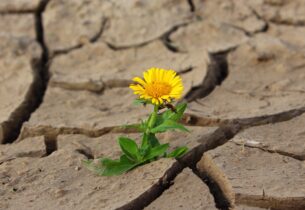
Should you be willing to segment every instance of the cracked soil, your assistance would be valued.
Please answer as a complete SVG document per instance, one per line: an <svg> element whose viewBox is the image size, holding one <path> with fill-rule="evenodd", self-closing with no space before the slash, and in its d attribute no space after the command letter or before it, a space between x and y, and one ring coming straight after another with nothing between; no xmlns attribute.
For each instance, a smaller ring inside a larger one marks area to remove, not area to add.
<svg viewBox="0 0 305 210"><path fill-rule="evenodd" d="M254 210L305 210L305 4L303 0L119 0L78 0L74 1L54 0L0 0L0 209L15 210L93 209L150 210L188 210L192 209L209 210L219 209ZM115 139L122 134L138 139L141 135L132 129L122 128L121 125L136 123L150 112L149 107L141 108L132 105L133 95L128 86L132 78L152 66L175 69L181 76L186 87L182 101L188 101L188 109L182 121L192 133L171 132L159 135L163 142L169 142L173 149L185 144L191 149L186 155L178 159L161 159L120 176L112 177L98 177L83 167L81 160L94 159L102 156L117 157L120 151Z"/></svg>

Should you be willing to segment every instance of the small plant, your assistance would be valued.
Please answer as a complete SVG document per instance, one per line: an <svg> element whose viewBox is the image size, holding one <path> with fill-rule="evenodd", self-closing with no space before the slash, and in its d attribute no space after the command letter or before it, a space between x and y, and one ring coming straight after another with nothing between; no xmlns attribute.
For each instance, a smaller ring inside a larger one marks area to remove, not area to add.
<svg viewBox="0 0 305 210"><path fill-rule="evenodd" d="M169 144L162 144L161 145L155 134L164 132L168 130L173 130L188 131L183 125L178 123L182 116L187 106L185 103L179 104L175 107L170 103L173 101L181 97L183 90L183 85L180 77L175 71L156 68L151 68L143 73L144 79L136 77L132 80L137 84L131 84L130 87L139 98L135 100L135 104L153 105L154 108L148 119L143 121L139 125L126 126L137 128L142 134L142 140L140 146L132 139L122 136L118 138L118 143L122 151L122 156L118 159L114 160L107 158L100 158L96 164L91 160L84 161L85 165L91 170L100 175L107 176L119 175L136 167L156 160L161 157L172 158L176 158L181 156L187 152L187 146L180 147L168 154ZM161 113L158 111L165 109L167 109Z"/></svg>

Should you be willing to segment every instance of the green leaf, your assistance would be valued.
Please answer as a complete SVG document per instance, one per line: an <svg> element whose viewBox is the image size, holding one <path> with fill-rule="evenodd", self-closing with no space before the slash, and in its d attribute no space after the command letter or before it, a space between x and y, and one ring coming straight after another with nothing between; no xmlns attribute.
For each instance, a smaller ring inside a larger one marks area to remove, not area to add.
<svg viewBox="0 0 305 210"><path fill-rule="evenodd" d="M183 126L183 125L176 122L177 121L170 120L166 120L166 121L150 130L153 133L157 133L164 132L168 130L177 129L182 131L186 131L189 132L189 130Z"/></svg>
<svg viewBox="0 0 305 210"><path fill-rule="evenodd" d="M159 157L159 156L164 154L169 147L169 144L164 144L160 145L150 149L149 153L144 158L145 161L148 160Z"/></svg>
<svg viewBox="0 0 305 210"><path fill-rule="evenodd" d="M160 145L160 143L158 139L156 138L155 134L151 133L149 133L148 136L148 142L150 143L151 147L155 147Z"/></svg>
<svg viewBox="0 0 305 210"><path fill-rule="evenodd" d="M156 137L155 134L151 133L147 134L148 133L144 133L142 139L142 143L140 149L143 155L143 152L147 152L145 151L149 149L149 148L154 147L160 145L159 141Z"/></svg>
<svg viewBox="0 0 305 210"><path fill-rule="evenodd" d="M118 141L120 146L122 150L126 155L129 159L136 162L141 159L140 156L138 147L134 140L130 139L126 137L119 137L119 139Z"/></svg>
<svg viewBox="0 0 305 210"><path fill-rule="evenodd" d="M100 163L104 166L108 166L106 167L118 164L120 161L121 160L114 160L107 158L102 158L101 160L100 158Z"/></svg>
<svg viewBox="0 0 305 210"><path fill-rule="evenodd" d="M182 118L183 114L187 107L187 104L185 103L180 103L182 104L178 104L175 108L176 108L176 112L174 112L171 110L170 109L166 111L163 114L162 112L162 117L164 121L169 120L178 121Z"/></svg>
<svg viewBox="0 0 305 210"><path fill-rule="evenodd" d="M184 155L188 150L188 148L184 146L182 147L180 147L176 149L167 155L168 158L178 158Z"/></svg>
<svg viewBox="0 0 305 210"><path fill-rule="evenodd" d="M144 126L143 128L143 123L139 124L132 124L120 126L124 129L135 129L139 131L140 132L144 132L145 130Z"/></svg>
<svg viewBox="0 0 305 210"><path fill-rule="evenodd" d="M141 156L142 157L146 156L150 151L151 147L150 145L144 145L146 146L142 146L139 150L139 152Z"/></svg>
<svg viewBox="0 0 305 210"><path fill-rule="evenodd" d="M147 121L143 120L141 120L141 123L140 128L144 131L142 132L146 131L146 130L148 126L148 125Z"/></svg>
<svg viewBox="0 0 305 210"><path fill-rule="evenodd" d="M133 102L134 105L145 105L149 102L148 101L144 99L138 98L139 99L135 99Z"/></svg>
<svg viewBox="0 0 305 210"><path fill-rule="evenodd" d="M107 158L100 159L100 164L94 164L92 160L87 160L83 161L84 164L88 169L101 176L108 176L119 175L130 170L139 164L137 163L135 163L129 160L126 155L122 155L120 159L118 160L114 160Z"/></svg>
<svg viewBox="0 0 305 210"><path fill-rule="evenodd" d="M173 112L173 111L169 109L164 112L163 113L158 115L156 119L156 122L154 127L156 127L160 125L166 121L169 120L175 121L179 121L182 117L185 110L187 106L187 104L185 103L181 103L176 106L176 112Z"/></svg>
<svg viewBox="0 0 305 210"><path fill-rule="evenodd" d="M122 155L120 158L120 160L116 160L108 161L111 159L107 159L107 164L103 166L102 170L99 170L103 173L99 173L100 175L105 176L110 176L119 175L124 173L130 170L138 165L140 163L137 163L130 161L128 157L126 155ZM103 161L102 161L103 163L105 162Z"/></svg>
<svg viewBox="0 0 305 210"><path fill-rule="evenodd" d="M149 147L150 145L148 141L148 134L144 133L143 132L141 147L143 149Z"/></svg>
<svg viewBox="0 0 305 210"><path fill-rule="evenodd" d="M155 127L163 123L164 121L164 119L162 115L163 115L163 113L158 115L157 114L156 121L154 127ZM169 111L171 110L166 110Z"/></svg>

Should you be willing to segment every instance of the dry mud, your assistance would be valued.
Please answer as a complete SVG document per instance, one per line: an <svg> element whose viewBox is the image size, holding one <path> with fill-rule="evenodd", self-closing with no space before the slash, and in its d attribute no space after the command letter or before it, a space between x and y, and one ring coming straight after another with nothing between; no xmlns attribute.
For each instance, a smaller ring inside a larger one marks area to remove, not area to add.
<svg viewBox="0 0 305 210"><path fill-rule="evenodd" d="M16 210L65 209L147 209L186 210L190 209L283 210L305 210L305 51L305 5L303 0L145 0L75 1L53 0L1 0L0 5L0 122L0 209ZM190 133L171 132L160 135L160 140L171 143L171 150L186 144L191 150L180 159L162 159L117 177L99 177L84 168L81 161L85 159L95 159L102 156L115 157L121 154L115 139L122 134L140 140L140 134L121 126L125 124L136 123L148 115L150 107L143 108L132 105L133 95L128 86L132 78L151 66L175 69L183 78L185 89L182 100L188 102L188 109L182 121L190 129Z"/></svg>

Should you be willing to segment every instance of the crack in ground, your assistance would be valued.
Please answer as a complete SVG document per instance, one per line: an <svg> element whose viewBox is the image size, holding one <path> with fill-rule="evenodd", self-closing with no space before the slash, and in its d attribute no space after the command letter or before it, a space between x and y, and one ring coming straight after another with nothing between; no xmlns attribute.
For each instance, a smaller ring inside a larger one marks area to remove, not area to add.
<svg viewBox="0 0 305 210"><path fill-rule="evenodd" d="M70 82L57 80L53 80L51 79L49 83L49 86L62 88L63 89L75 91L88 91L93 92L99 94L103 93L106 90L114 88L125 88L130 87L128 86L134 82L132 80L124 79L110 79L106 81L101 80L103 79L97 80L90 80L82 82ZM186 74L192 71L194 67L188 67L184 69L182 69L177 71L177 74L180 75Z"/></svg>
<svg viewBox="0 0 305 210"><path fill-rule="evenodd" d="M264 33L268 32L269 28L269 22L266 20L261 16L260 15L253 7L249 6L248 7L251 11L254 16L259 20L263 21L265 23L265 27L262 28L260 32Z"/></svg>
<svg viewBox="0 0 305 210"><path fill-rule="evenodd" d="M275 123L289 120L299 115L303 112L305 112L305 107L302 108L288 111L272 115L242 119L231 120L224 123L213 133L211 135L205 136L198 140L201 144L191 150L171 166L165 173L160 180L144 193L132 201L119 208L121 210L133 210L142 209L147 206L161 195L167 189L172 185L176 176L182 172L184 168L188 167L207 184L211 192L214 197L217 208L222 209L230 209L230 202L224 195L224 193L220 190L221 188L213 179L205 174L199 172L196 165L200 160L205 152L216 148L226 143L241 131L250 127L264 124ZM93 157L90 153L82 151L77 151L89 158Z"/></svg>
<svg viewBox="0 0 305 210"><path fill-rule="evenodd" d="M185 167L195 168L197 163L201 158L204 152L215 148L225 143L235 136L239 132L241 128L238 124L231 123L220 127L214 132L210 135L204 137L200 140L205 142L195 147L182 157L177 160L165 173L159 180L156 184L154 184L151 188L135 199L119 208L116 210L138 210L142 209L147 206L160 196L161 196L163 192L171 186L176 176L182 172Z"/></svg>
<svg viewBox="0 0 305 210"><path fill-rule="evenodd" d="M132 127L139 124L131 124L129 125L122 125L105 127L97 129L92 129L76 127L56 127L48 125L40 125L35 127L31 127L23 126L22 130L19 136L18 141L20 141L30 137L42 136L47 135L56 135L54 136L62 135L81 134L91 138L98 137L105 135L109 133L140 133L137 129ZM207 127L218 126L222 124L229 123L231 120L225 120L209 118L194 116L196 115L185 113L182 118L181 123L187 126L196 126Z"/></svg>
<svg viewBox="0 0 305 210"><path fill-rule="evenodd" d="M305 25L305 21L301 20L299 20L296 22L292 22L289 20L279 20L275 18L271 18L271 19L267 21L270 22L276 25L292 26L297 27L304 27Z"/></svg>
<svg viewBox="0 0 305 210"><path fill-rule="evenodd" d="M45 135L44 137L44 141L45 145L46 153L44 157L47 156L48 156L57 150L58 146L57 145L57 136L53 135Z"/></svg>
<svg viewBox="0 0 305 210"><path fill-rule="evenodd" d="M205 97L208 95L218 86L226 79L229 73L229 70L227 58L228 54L233 50L231 49L223 52L211 53L209 53L210 61L211 61L209 65L208 66L207 73L201 85L193 87L191 89L186 95L184 99L188 102L194 101L201 98Z"/></svg>
<svg viewBox="0 0 305 210"><path fill-rule="evenodd" d="M265 23L264 24L262 27L255 30L251 32L252 31L248 31L244 28L227 22L223 22L223 24L224 24L235 29L239 30L245 34L245 36L250 37L250 38L259 33L263 33L267 32L269 28L269 24L268 21L267 21L261 17L255 9L250 6L247 6L247 7L255 17L256 18L261 21Z"/></svg>
<svg viewBox="0 0 305 210"><path fill-rule="evenodd" d="M94 138L95 137L99 137L105 135L109 133L136 133L140 132L138 131L134 128L129 128L122 126L113 126L105 127L98 129L90 129L74 127L59 127L47 126L41 125L43 126L38 126L34 128L31 128L23 127L21 134L18 139L18 141L31 137L50 135L53 136L63 135L78 134L85 135L85 136Z"/></svg>
<svg viewBox="0 0 305 210"><path fill-rule="evenodd" d="M246 36L251 38L252 37L256 35L256 34L263 33L267 32L269 28L269 24L268 23L264 21L264 23L265 23L263 27L252 32L248 31L242 27L229 23L225 22L222 23L225 25L231 27L244 33L245 35Z"/></svg>
<svg viewBox="0 0 305 210"><path fill-rule="evenodd" d="M91 160L95 158L91 150L89 148L89 151L86 147L86 149L76 149L76 153L77 152L80 154L84 155L87 159Z"/></svg>
<svg viewBox="0 0 305 210"><path fill-rule="evenodd" d="M177 73L178 75L182 75L190 72L193 71L194 67L190 66L191 67L188 67L184 69L178 70Z"/></svg>
<svg viewBox="0 0 305 210"><path fill-rule="evenodd" d="M159 197L166 190L173 184L173 180L175 179L177 175L181 173L185 167L186 166L181 165L177 160L164 174L152 187L130 202L116 209L117 210L141 210L143 209Z"/></svg>
<svg viewBox="0 0 305 210"><path fill-rule="evenodd" d="M50 82L50 86L54 87L58 87L63 89L77 91L88 91L96 93L101 93L108 89L117 88L129 87L129 85L133 82L132 80L120 79L111 79L106 81L100 80L90 80L83 82L76 82L72 83L64 81L60 81L52 80Z"/></svg>
<svg viewBox="0 0 305 210"><path fill-rule="evenodd" d="M305 107L301 107L303 108L295 109L271 115L241 119L228 120L225 124L235 123L240 126L239 132L252 127L257 126L269 124L278 123L291 120L292 119L299 116L305 112ZM192 166L190 167L197 176L201 178L204 183L206 183L209 188L211 193L214 197L217 208L226 210L229 209L234 202L228 193L223 189L227 189L225 182L218 182L214 180L212 176L207 174L207 172L201 171L197 169L197 167ZM288 156L299 160L301 159L305 157ZM202 144L206 142L202 139L197 141ZM283 153L281 155L289 156L287 153ZM280 204L284 206L288 203L283 202L285 203ZM304 208L304 203L299 204ZM286 208L279 208L279 210L283 210ZM267 206L260 206L263 207L269 207ZM259 206L258 204L253 206ZM235 143L237 142L229 141ZM221 144L217 146L221 146ZM276 152L271 152L274 153Z"/></svg>
<svg viewBox="0 0 305 210"><path fill-rule="evenodd" d="M244 128L248 128L258 126L276 123L287 121L288 121L305 113L305 107L301 107L299 108L290 110L274 114L270 115L265 115L256 117L246 118L238 118L233 120L235 120L239 122Z"/></svg>
<svg viewBox="0 0 305 210"><path fill-rule="evenodd" d="M164 43L163 41L164 37L167 37L167 34L171 34L174 31L181 27L184 27L194 22L195 21L191 20L173 26L167 31L158 37L152 39L141 43L123 46L117 46L109 42L105 41L103 41L110 49L116 51L129 49L136 48L140 48L145 46L159 39ZM54 50L53 54L53 58L54 57L64 54L67 54L75 50L82 48L85 44L78 44L78 45L70 47L66 49L58 50ZM103 19L101 28L99 32L93 37L89 40L89 43L93 43L97 42L102 35L107 24L109 20L105 18L106 19ZM169 46L165 45L170 51L174 52L178 52L178 49L177 51L170 49L173 46Z"/></svg>
<svg viewBox="0 0 305 210"><path fill-rule="evenodd" d="M171 35L181 28L189 26L192 23L196 21L192 21L190 22L183 23L179 25L177 25L173 27L168 31L161 36L160 39L164 46L170 51L174 53L184 53L186 52L181 50L176 46L175 46L170 37L171 37Z"/></svg>
<svg viewBox="0 0 305 210"><path fill-rule="evenodd" d="M298 109L294 109L270 115L266 115L255 117L245 118L227 119L213 118L203 117L197 116L193 114L185 113L182 118L181 123L187 126L210 127L214 127L232 123L237 122L245 129L247 128L264 125L282 122L290 120L301 115L305 112L305 106ZM105 127L97 129L89 129L77 127L57 127L46 125L41 125L34 127L30 127L24 126L19 136L18 141L31 137L49 135L62 135L79 134L84 135L88 137L99 137L106 134L111 133L138 133L137 129L131 127L138 124L132 124L127 126L122 125Z"/></svg>
<svg viewBox="0 0 305 210"><path fill-rule="evenodd" d="M210 187L211 194L216 195L215 199L216 203L227 204L224 202L228 202L229 206L216 206L217 208L222 209L230 209L237 205L244 205L254 207L268 208L269 209L280 210L295 209L299 210L304 209L305 205L305 201L303 197L293 197L279 198L265 195L264 189L262 195L248 195L239 193L235 193L230 182L223 171L218 167L211 157L204 156L200 163L197 170L192 171L197 175ZM219 199L224 199L220 201Z"/></svg>
<svg viewBox="0 0 305 210"><path fill-rule="evenodd" d="M215 203L215 207L221 210L228 210L232 207L231 204L230 200L227 198L225 194L222 190L219 184L212 179L208 174L203 172L203 171L198 170L197 167L195 168L191 168L194 174L202 180L208 187L210 191L210 192L214 198Z"/></svg>
<svg viewBox="0 0 305 210"><path fill-rule="evenodd" d="M134 210L141 209L148 205L161 195L167 189L171 186L174 179L184 168L189 167L193 170L193 172L207 183L215 199L218 208L225 209L229 209L229 203L220 195L221 191L217 190L217 186L212 184L213 180L206 176L199 173L196 167L196 164L205 152L224 144L232 138L243 129L255 126L285 121L297 116L304 112L304 108L293 111L283 112L275 115L233 120L220 127L211 135L202 139L198 140L201 144L193 149L172 165L158 182L136 199L117 209L130 209ZM35 11L36 29L37 40L43 49L43 53L40 61L33 61L33 65L39 79L34 81L29 91L34 94L35 102L30 105L29 113L23 118L17 134L12 141L18 136L23 122L29 119L31 113L35 111L39 106L43 98L48 81L48 64L49 60L48 53L48 49L44 41L42 18L42 14L49 0L42 0L39 9ZM192 101L206 96L212 92L216 86L221 84L228 74L228 66L226 58L228 52L211 54L213 66L209 68L207 76L204 80L202 86L194 88L186 97L187 101ZM253 196L246 197L245 195L239 195L238 202L244 202L248 204L251 202L265 202L272 203L275 198L265 196L263 198L253 198ZM46 152L48 155L57 150L57 139L51 136L45 136ZM65 54L82 46L75 48L67 49L67 51L61 51L54 52L54 55ZM104 133L116 131L117 127L111 127L99 132ZM192 116L190 122L197 125L199 121L196 116ZM196 11L192 0L188 0L191 11ZM77 151L89 158L93 158L85 151ZM76 132L73 128L67 128L69 134ZM287 201L284 201L282 207L288 208L292 207L287 207ZM91 42L95 42L102 33L101 29L101 33ZM118 47L111 46L117 50L126 49ZM218 125L223 123L220 121L216 121ZM299 201L305 203L301 197ZM30 99L28 93L26 98ZM10 140L6 140L5 143L10 142ZM167 48L173 52L173 49ZM89 132L91 131L84 131L84 133ZM88 134L93 136L96 134ZM293 208L297 208L293 204ZM250 200L245 202L248 198ZM293 198L292 201L296 202Z"/></svg>
<svg viewBox="0 0 305 210"><path fill-rule="evenodd" d="M166 31L161 35L160 36L144 42L137 44L128 45L124 46L116 46L113 44L105 41L105 42L109 48L115 51L122 50L124 50L134 48L138 48L143 47L155 41L160 39L162 42L163 44L164 42L164 40L170 40L169 37L170 34L176 31L181 27L185 27L194 22L196 21L192 20L189 20L191 21L186 21L182 23L177 24L173 26L167 31ZM172 52L177 52L180 51L173 46L167 46L167 44L165 44L166 48L170 50Z"/></svg>
<svg viewBox="0 0 305 210"><path fill-rule="evenodd" d="M255 145L250 145L246 143L243 143L232 141L231 142L237 145L246 147L256 149L258 149L264 152L267 152L273 154L277 154L288 157L292 158L296 160L303 161L305 160L305 155L300 155L284 151L276 149L269 149L263 146Z"/></svg>
<svg viewBox="0 0 305 210"><path fill-rule="evenodd" d="M229 123L230 121L231 120L216 118L202 117L194 115L194 114L185 113L182 118L180 122L185 125L188 126L208 127L219 126L222 124Z"/></svg>
<svg viewBox="0 0 305 210"><path fill-rule="evenodd" d="M221 186L216 183L213 179L205 174L200 173L197 168L196 165L200 160L205 152L216 148L226 143L242 130L255 126L286 121L298 116L305 112L305 107L300 108L271 115L264 115L266 116L238 119L218 121L217 119L213 122L218 124L219 128L212 134L204 136L200 139L198 139L199 145L191 150L171 166L166 172L161 179L148 190L132 201L117 209L131 209L133 210L142 209L147 206L161 195L167 189L171 186L175 178L184 168L188 167L207 184L215 200L216 206L221 209L230 209L230 203L221 190ZM49 133L49 135L60 134L66 133L67 134L78 134L79 131L72 128L65 130L61 128L51 128L55 130L47 132L45 127L41 127L40 133L44 134ZM105 134L111 132L126 132L125 128L113 126L115 127L110 127L99 130L99 135ZM91 152L77 151L88 158L92 158ZM88 135L97 136L97 133L86 131ZM129 132L135 132L135 130L129 130ZM189 115L193 118L197 116ZM204 118L200 118L204 123ZM85 130L80 134L85 134ZM195 122L193 120L193 124L197 124Z"/></svg>
<svg viewBox="0 0 305 210"><path fill-rule="evenodd" d="M264 195L248 195L244 194L236 193L235 199L237 204L243 204L248 206L252 206L271 209L278 210L286 210L290 209L297 210L304 210L305 206L305 201L304 197L291 197L281 198L270 196Z"/></svg>
<svg viewBox="0 0 305 210"><path fill-rule="evenodd" d="M44 31L42 23L42 14L49 0L42 0L37 10L34 15L35 19L35 24L36 40L40 45L42 49L42 54L40 59L32 59L31 62L33 71L34 79L27 92L24 100L9 117L8 121L5 121L0 131L0 143L11 143L15 141L18 137L21 129L24 122L28 120L33 112L38 108L42 101L47 85L49 77L48 72L48 49L44 41Z"/></svg>
<svg viewBox="0 0 305 210"><path fill-rule="evenodd" d="M76 45L65 49L54 50L52 54L52 58L54 58L54 57L67 54L75 50L82 48L86 43L81 43ZM95 43L102 35L107 25L108 21L108 19L103 17L101 21L101 25L100 28L96 34L89 39L89 43Z"/></svg>
<svg viewBox="0 0 305 210"><path fill-rule="evenodd" d="M43 154L43 156L40 151L35 151L37 152L32 151L30 152L23 152L19 153L15 156L11 156L4 159L0 160L0 165L6 162L8 162L14 160L18 158L26 158L24 157L33 158L40 158L45 156L47 154Z"/></svg>
<svg viewBox="0 0 305 210"><path fill-rule="evenodd" d="M282 19L280 20L276 18L278 17L272 18L268 20L260 15L258 11L256 11L256 9L250 6L249 7L249 8L256 17L257 18L263 21L267 24L268 24L268 29L267 27L266 32L268 31L269 27L269 23L272 23L276 25L282 25L298 27L303 27L305 26L305 22L304 20L300 20L296 22L292 22L289 20L284 20Z"/></svg>
<svg viewBox="0 0 305 210"><path fill-rule="evenodd" d="M189 3L190 10L191 12L195 12L196 8L194 3L193 0L187 0L188 5Z"/></svg>

